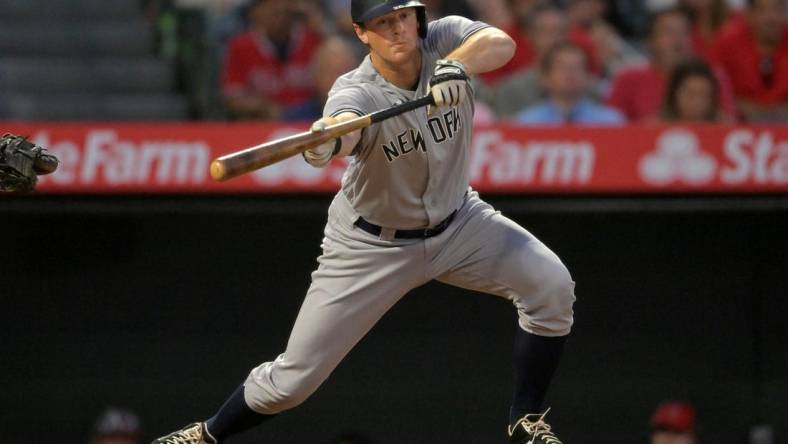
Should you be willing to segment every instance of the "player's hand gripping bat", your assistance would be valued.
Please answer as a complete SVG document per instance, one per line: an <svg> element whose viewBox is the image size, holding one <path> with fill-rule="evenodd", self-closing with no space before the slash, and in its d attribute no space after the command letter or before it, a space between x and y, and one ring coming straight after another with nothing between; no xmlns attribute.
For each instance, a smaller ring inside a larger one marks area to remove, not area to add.
<svg viewBox="0 0 788 444"><path fill-rule="evenodd" d="M430 95L350 120L326 127L324 131L316 132L308 131L252 147L217 158L212 163L210 169L211 175L215 181L224 181L278 162L296 155L354 131L365 128L373 124L418 108L435 104L433 96Z"/></svg>

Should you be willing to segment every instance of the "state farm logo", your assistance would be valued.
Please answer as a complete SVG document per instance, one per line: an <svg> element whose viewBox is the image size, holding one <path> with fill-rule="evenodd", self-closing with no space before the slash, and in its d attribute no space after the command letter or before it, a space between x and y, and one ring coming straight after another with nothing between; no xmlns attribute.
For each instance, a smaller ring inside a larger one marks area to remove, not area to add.
<svg viewBox="0 0 788 444"><path fill-rule="evenodd" d="M640 161L639 170L641 178L647 183L658 186L666 186L677 183L693 186L709 186L715 181L724 186L736 186L749 185L773 187L785 187L788 183L788 141L777 139L773 131L742 128L728 132L722 141L722 146L707 146L710 152L702 150L700 140L694 132L686 129L669 129L656 140L656 150L645 155Z"/></svg>
<svg viewBox="0 0 788 444"><path fill-rule="evenodd" d="M657 139L655 151L648 154L641 160L639 167L641 176L646 182L656 185L666 185L676 182L681 182L691 185L700 185L707 184L715 178L717 167L717 159L701 150L699 138L691 131L684 129L671 129L664 133Z"/></svg>
<svg viewBox="0 0 788 444"><path fill-rule="evenodd" d="M544 140L513 140L505 137L505 133L501 131L492 130L479 132L473 139L469 174L472 182L483 183L503 187L520 184L549 185L583 185L592 181L596 163L596 148L590 141Z"/></svg>
<svg viewBox="0 0 788 444"><path fill-rule="evenodd" d="M46 147L60 159L60 166L54 174L42 177L40 182L44 185L52 184L61 186L106 184L114 186L146 185L150 184L169 185L200 184L206 182L211 153L210 147L205 141L129 139L121 138L117 131L110 129L90 129L79 140L53 139L47 131L41 131L30 138L35 144Z"/></svg>

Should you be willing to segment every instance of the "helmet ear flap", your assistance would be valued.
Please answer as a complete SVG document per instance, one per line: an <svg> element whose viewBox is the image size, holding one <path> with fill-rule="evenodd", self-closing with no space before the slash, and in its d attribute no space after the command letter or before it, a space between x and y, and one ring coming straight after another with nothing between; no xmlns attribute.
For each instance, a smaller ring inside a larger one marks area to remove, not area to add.
<svg viewBox="0 0 788 444"><path fill-rule="evenodd" d="M417 15L419 30L418 29L419 36L424 40L427 36L427 16L425 7L416 7Z"/></svg>

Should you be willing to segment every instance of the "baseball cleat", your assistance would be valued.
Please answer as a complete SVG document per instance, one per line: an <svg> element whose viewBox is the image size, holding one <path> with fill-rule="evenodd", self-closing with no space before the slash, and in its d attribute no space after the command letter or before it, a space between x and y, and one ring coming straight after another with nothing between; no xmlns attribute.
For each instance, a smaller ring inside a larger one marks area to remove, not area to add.
<svg viewBox="0 0 788 444"><path fill-rule="evenodd" d="M551 426L544 421L544 418L550 410L549 408L544 414L530 414L526 415L508 428L509 440L509 444L563 444L551 430Z"/></svg>
<svg viewBox="0 0 788 444"><path fill-rule="evenodd" d="M208 432L203 422L197 422L189 425L177 431L165 436L156 439L150 444L217 444L217 441Z"/></svg>

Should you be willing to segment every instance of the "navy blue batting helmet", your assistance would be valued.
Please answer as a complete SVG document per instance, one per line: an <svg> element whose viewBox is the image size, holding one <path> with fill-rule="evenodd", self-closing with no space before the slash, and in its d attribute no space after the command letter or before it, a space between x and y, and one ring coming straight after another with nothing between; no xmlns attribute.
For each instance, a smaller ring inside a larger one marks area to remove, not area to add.
<svg viewBox="0 0 788 444"><path fill-rule="evenodd" d="M417 16L419 23L419 36L424 39L427 34L427 25L426 8L424 4L417 0L352 0L351 5L351 14L353 22L357 24L362 24L367 21L396 10L406 8L415 7L417 10Z"/></svg>

